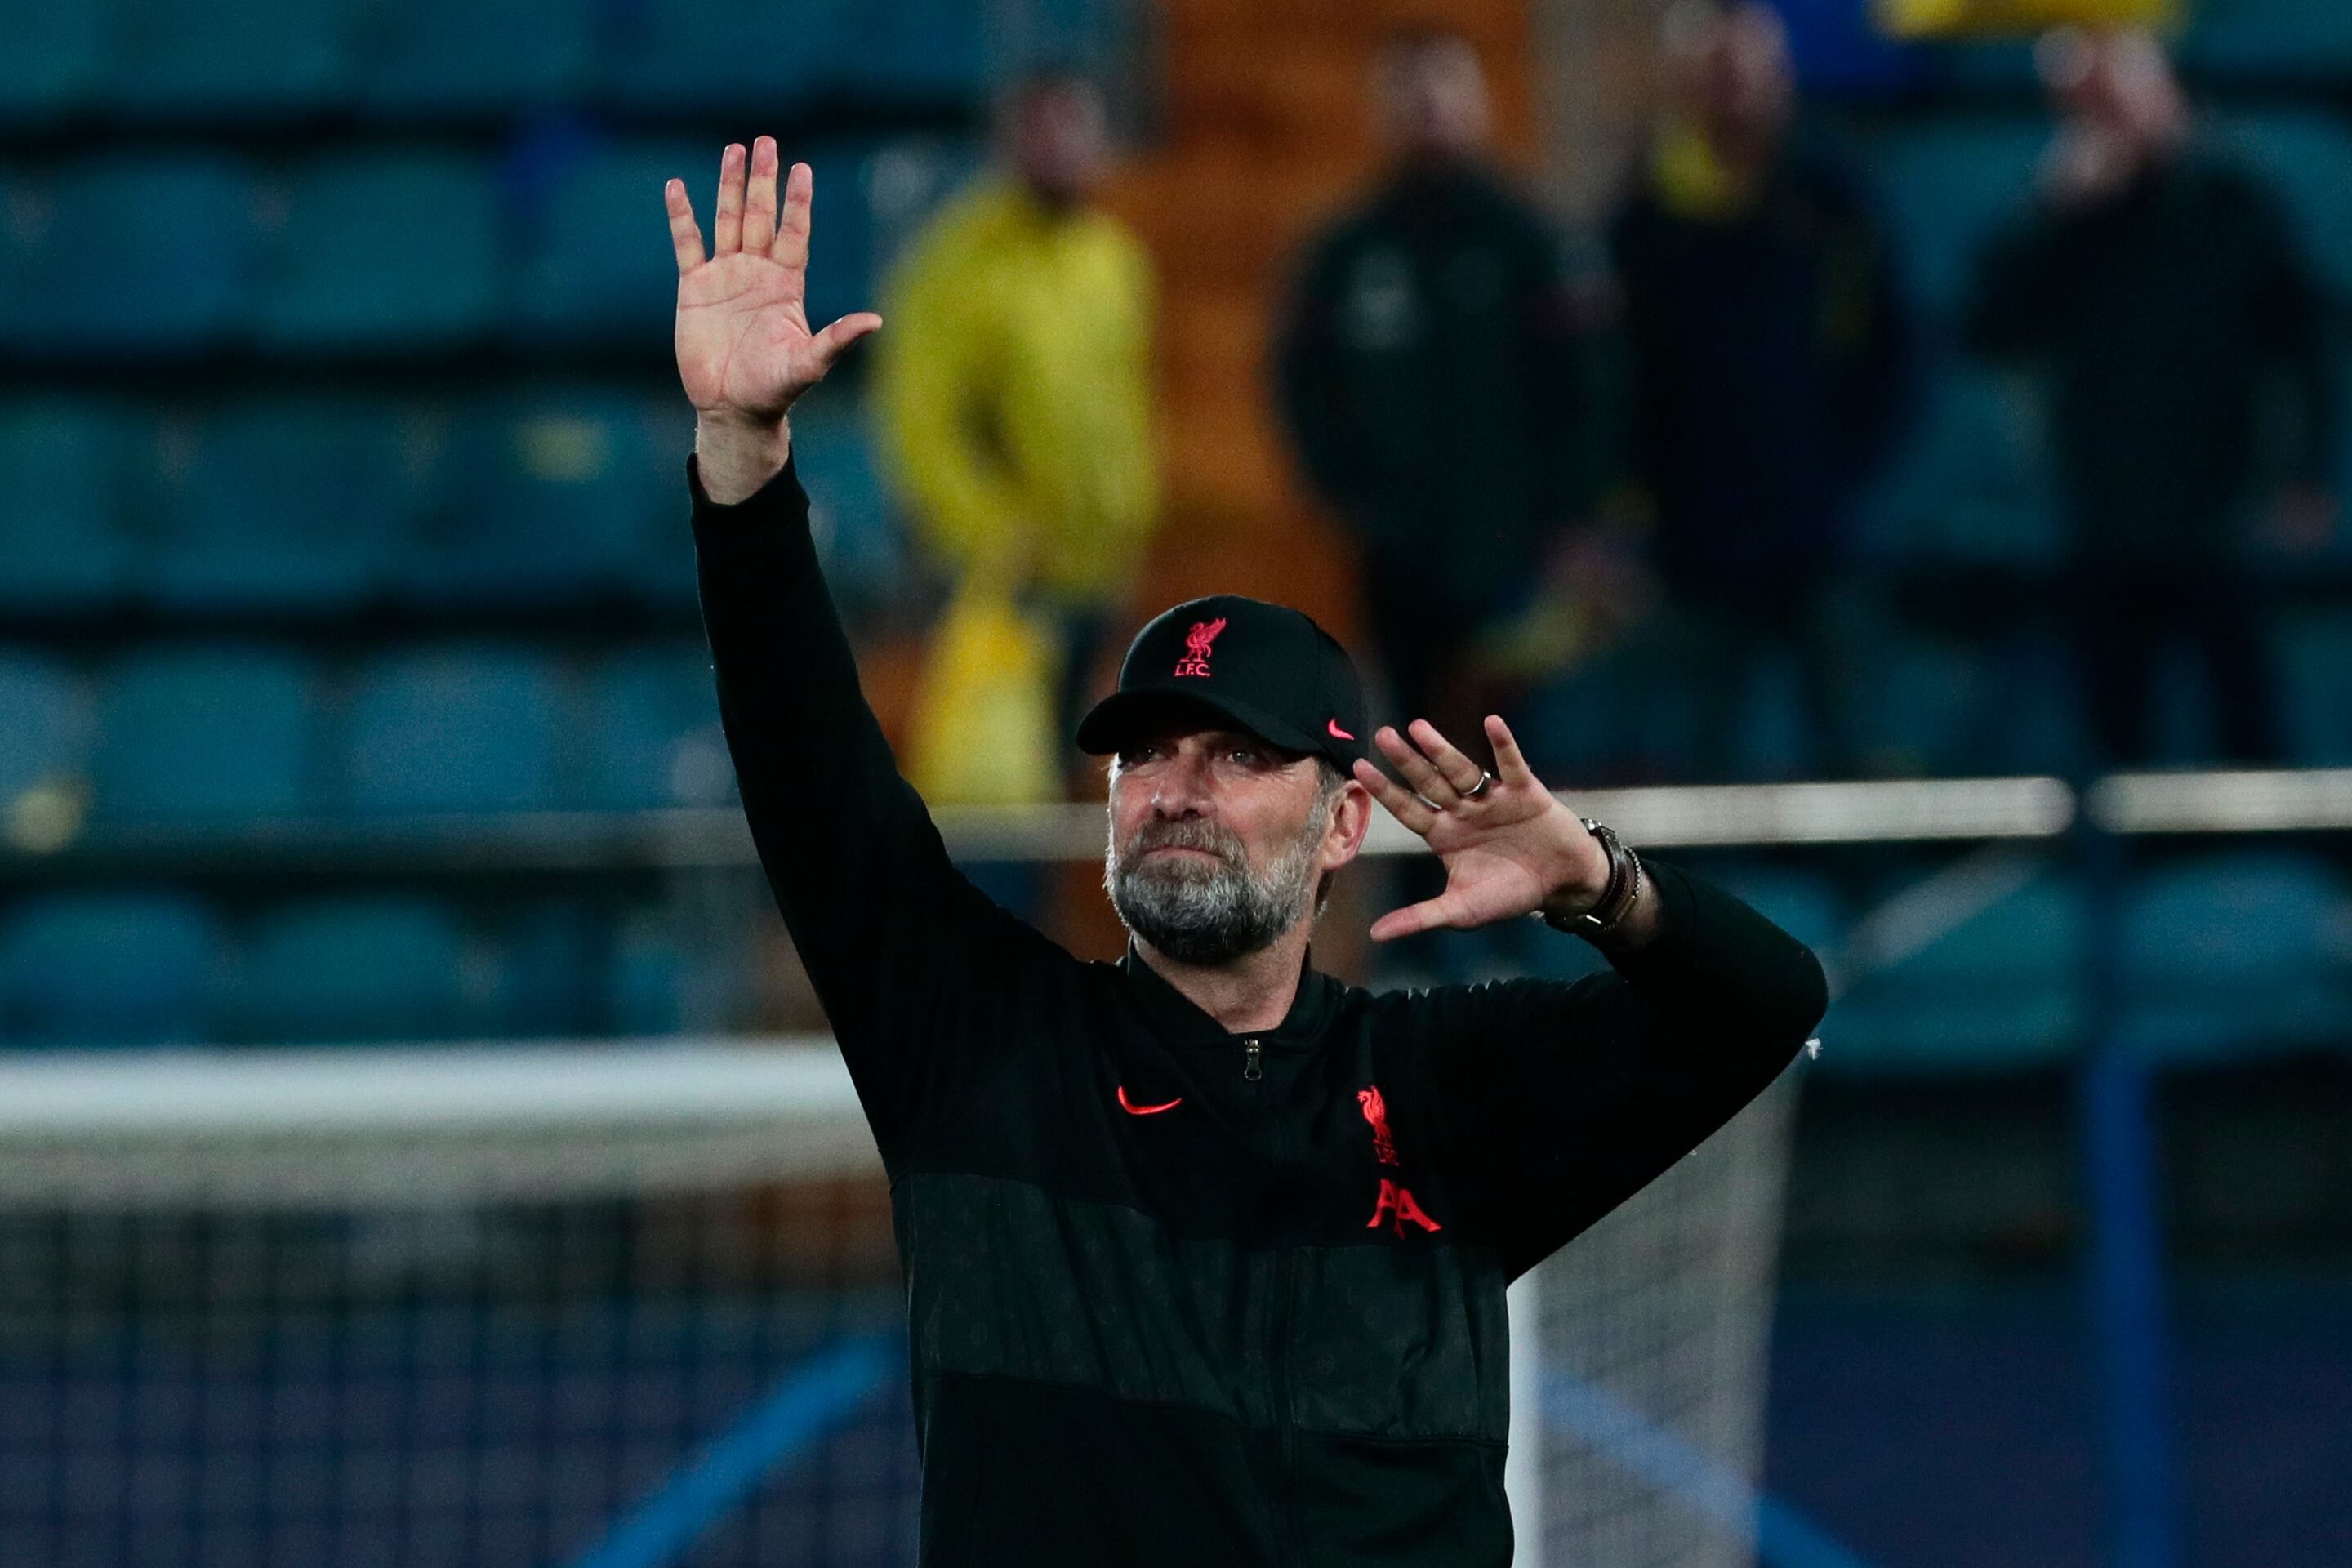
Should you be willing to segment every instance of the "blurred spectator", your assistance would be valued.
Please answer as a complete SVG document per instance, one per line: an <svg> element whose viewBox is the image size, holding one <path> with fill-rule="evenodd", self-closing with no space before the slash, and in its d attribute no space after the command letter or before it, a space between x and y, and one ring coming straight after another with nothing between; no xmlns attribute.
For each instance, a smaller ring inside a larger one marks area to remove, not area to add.
<svg viewBox="0 0 2352 1568"><path fill-rule="evenodd" d="M2039 354L2054 382L2053 441L2071 530L2070 610L2099 739L2109 763L2148 761L2147 700L2158 655L2166 640L2186 638L2209 668L2223 742L2236 760L2275 761L2281 752L2272 678L2246 547L2265 375L2275 365L2291 373L2302 415L2293 482L2278 509L2283 542L2307 547L2326 540L2335 506L2326 488L2337 418L2325 307L2282 214L2251 174L2196 142L2186 100L2158 44L2142 32L2053 35L2040 52L2044 79L2063 121L2045 159L2036 210L1988 248L1967 322L1972 344L1990 354Z"/></svg>
<svg viewBox="0 0 2352 1568"><path fill-rule="evenodd" d="M897 479L926 538L966 580L981 576L1046 623L1057 646L1059 748L1067 750L1106 626L1119 605L1159 508L1149 374L1153 280L1148 255L1121 223L1090 204L1111 158L1103 99L1090 80L1058 69L1025 78L1000 107L1001 168L950 204L914 243L891 280L882 309L893 330L877 341L877 406Z"/></svg>
<svg viewBox="0 0 2352 1568"><path fill-rule="evenodd" d="M1834 607L1854 500L1900 435L1912 388L1913 335L1894 279L1886 234L1858 177L1834 151L1794 132L1796 97L1784 25L1768 5L1687 2L1668 13L1664 37L1664 113L1643 164L1610 233L1634 363L1634 472L1654 526L1656 563L1696 662L1706 766L1718 777L1729 772L1750 670L1763 655L1786 647L1801 669L1820 764L1840 773L1850 764L1843 717L1853 660Z"/></svg>
<svg viewBox="0 0 2352 1568"><path fill-rule="evenodd" d="M1276 369L1279 404L1309 483L1353 534L1362 563L1370 631L1400 721L1427 716L1449 734L1479 733L1476 716L1458 713L1465 649L1481 626L1518 606L1539 559L1574 506L1580 353L1563 260L1543 216L1489 161L1489 100L1481 64L1466 40L1440 31L1405 31L1387 41L1376 68L1374 104L1389 164L1374 190L1311 243L1279 321Z"/></svg>

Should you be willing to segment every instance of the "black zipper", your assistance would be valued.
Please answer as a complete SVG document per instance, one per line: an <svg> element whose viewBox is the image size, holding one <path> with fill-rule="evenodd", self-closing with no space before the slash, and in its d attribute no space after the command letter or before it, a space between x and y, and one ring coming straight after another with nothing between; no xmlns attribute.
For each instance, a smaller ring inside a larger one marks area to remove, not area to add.
<svg viewBox="0 0 2352 1568"><path fill-rule="evenodd" d="M1285 1560L1297 1560L1298 1533L1295 1513L1296 1479L1298 1465L1291 1386L1290 1347L1296 1268L1295 1250L1276 1243L1273 1295L1268 1312L1268 1364L1278 1450L1276 1486L1278 1527ZM1244 1079L1255 1086L1263 1080L1263 1046L1258 1037L1244 1038ZM1276 1173L1286 1172L1289 1150L1286 1126L1277 1112L1274 1119L1270 1146Z"/></svg>

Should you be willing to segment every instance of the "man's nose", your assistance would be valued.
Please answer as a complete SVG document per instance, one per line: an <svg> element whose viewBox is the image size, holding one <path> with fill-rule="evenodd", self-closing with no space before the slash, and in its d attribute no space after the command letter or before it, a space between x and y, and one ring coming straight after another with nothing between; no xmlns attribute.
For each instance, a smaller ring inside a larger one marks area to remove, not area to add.
<svg viewBox="0 0 2352 1568"><path fill-rule="evenodd" d="M1156 815L1171 820L1201 816L1208 802L1210 772L1205 752L1181 752L1171 758L1157 781L1151 805Z"/></svg>

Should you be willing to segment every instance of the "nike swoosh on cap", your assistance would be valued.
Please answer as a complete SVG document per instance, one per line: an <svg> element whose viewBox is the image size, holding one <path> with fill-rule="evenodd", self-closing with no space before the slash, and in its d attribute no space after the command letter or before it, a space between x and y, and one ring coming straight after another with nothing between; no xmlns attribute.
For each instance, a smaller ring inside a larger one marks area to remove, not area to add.
<svg viewBox="0 0 2352 1568"><path fill-rule="evenodd" d="M1152 1105L1137 1105L1129 1099L1123 1085L1118 1087L1117 1099L1121 1108L1132 1115L1142 1116L1157 1114L1172 1109L1182 1103L1182 1097L1179 1096L1165 1102Z"/></svg>
<svg viewBox="0 0 2352 1568"><path fill-rule="evenodd" d="M1329 734L1338 739L1351 741L1356 738L1353 734L1340 728L1335 719L1327 721L1327 728Z"/></svg>

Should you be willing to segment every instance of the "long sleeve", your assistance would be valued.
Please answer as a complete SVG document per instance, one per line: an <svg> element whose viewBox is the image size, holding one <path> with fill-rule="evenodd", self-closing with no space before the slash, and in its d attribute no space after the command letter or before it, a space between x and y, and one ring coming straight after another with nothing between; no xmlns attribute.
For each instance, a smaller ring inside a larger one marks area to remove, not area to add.
<svg viewBox="0 0 2352 1568"><path fill-rule="evenodd" d="M704 618L714 659L720 710L751 833L783 919L827 1014L884 1153L889 1154L936 1101L958 1051L984 1048L981 1036L961 1022L1036 963L1067 956L992 904L955 870L919 797L900 777L886 739L862 692L851 649L824 582L808 526L808 501L792 465L742 503L719 506L702 489L696 458L687 459Z"/></svg>
<svg viewBox="0 0 2352 1568"><path fill-rule="evenodd" d="M1593 1223L1703 1142L1777 1078L1796 1055L1827 1007L1823 973L1811 951L1737 899L1668 863L1644 858L1664 923L1648 946L1612 958L1614 972L1573 984L1518 980L1432 995L1453 1015L1439 1026L1454 1057L1437 1066L1455 1145L1494 1207L1511 1273L1523 1271Z"/></svg>
<svg viewBox="0 0 2352 1568"><path fill-rule="evenodd" d="M2263 350L2275 356L2290 377L2295 401L2297 439L2292 456L2291 476L2296 482L2333 490L2339 479L2342 386L2335 305L2313 271L2289 220L2267 195L2250 184L2244 189L2249 213L2244 226L2261 248L2263 259L2255 305L2256 327Z"/></svg>

